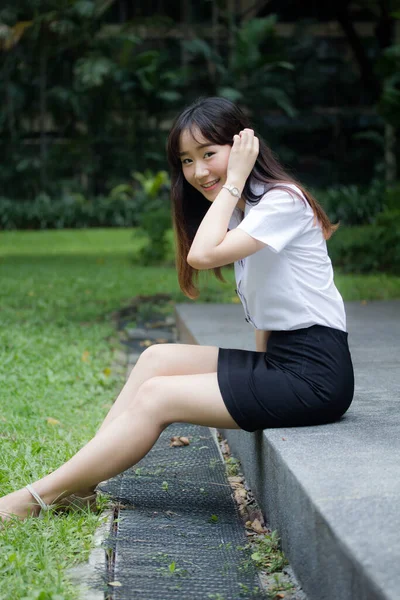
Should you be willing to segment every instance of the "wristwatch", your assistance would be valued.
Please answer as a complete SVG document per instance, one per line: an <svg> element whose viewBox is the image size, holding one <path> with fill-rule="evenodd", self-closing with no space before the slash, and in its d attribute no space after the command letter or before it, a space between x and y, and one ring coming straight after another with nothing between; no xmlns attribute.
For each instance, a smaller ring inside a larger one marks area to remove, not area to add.
<svg viewBox="0 0 400 600"><path fill-rule="evenodd" d="M240 199L241 195L239 189L236 187L232 185L223 185L222 188L224 188L228 190L232 195Z"/></svg>

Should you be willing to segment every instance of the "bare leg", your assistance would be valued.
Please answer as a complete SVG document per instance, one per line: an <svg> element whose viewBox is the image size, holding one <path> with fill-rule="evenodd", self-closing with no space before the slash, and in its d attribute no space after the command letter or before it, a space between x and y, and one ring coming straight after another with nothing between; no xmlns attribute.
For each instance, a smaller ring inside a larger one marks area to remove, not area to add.
<svg viewBox="0 0 400 600"><path fill-rule="evenodd" d="M96 435L105 430L112 421L126 410L132 408L136 401L137 392L145 382L157 376L162 376L209 373L217 371L219 347L182 344L156 344L144 350L120 393L97 432ZM100 480L91 486L76 490L76 495L80 497L87 497L94 493L95 487Z"/></svg>
<svg viewBox="0 0 400 600"><path fill-rule="evenodd" d="M120 473L138 462L152 447L165 427L170 423L178 421L225 428L239 428L227 410L221 396L216 373L197 375L161 377L153 378L141 386L134 405L115 418L105 429L100 432L74 456L57 470L34 483L33 487L47 504L74 492L95 485L99 482ZM23 489L0 499L0 512L17 515L23 518L29 514L36 514L38 510L28 491Z"/></svg>
<svg viewBox="0 0 400 600"><path fill-rule="evenodd" d="M183 344L157 344L147 348L141 355L138 361L132 370L128 379L99 429L97 434L101 431L117 416L126 410L132 403L141 385L148 380L156 376L179 375L209 373L217 371L218 357L219 348L212 346L202 346Z"/></svg>

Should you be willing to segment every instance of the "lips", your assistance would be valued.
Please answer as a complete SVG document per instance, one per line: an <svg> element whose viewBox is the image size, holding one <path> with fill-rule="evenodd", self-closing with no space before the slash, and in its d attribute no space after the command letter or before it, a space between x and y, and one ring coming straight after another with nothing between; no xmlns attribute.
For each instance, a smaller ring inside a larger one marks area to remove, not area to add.
<svg viewBox="0 0 400 600"><path fill-rule="evenodd" d="M206 184L201 185L202 188L206 190L209 189L213 188L220 180L221 179L216 179Z"/></svg>

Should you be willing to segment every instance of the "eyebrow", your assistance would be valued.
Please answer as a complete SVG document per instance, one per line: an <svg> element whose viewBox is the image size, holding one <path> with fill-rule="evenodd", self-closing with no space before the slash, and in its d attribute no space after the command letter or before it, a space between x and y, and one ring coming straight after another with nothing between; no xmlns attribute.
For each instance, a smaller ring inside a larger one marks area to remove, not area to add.
<svg viewBox="0 0 400 600"><path fill-rule="evenodd" d="M212 143L205 143L203 144L199 145L195 148L197 149L201 149L210 146L215 145ZM186 154L189 154L189 152L185 151L181 152L179 152L178 155L180 157Z"/></svg>

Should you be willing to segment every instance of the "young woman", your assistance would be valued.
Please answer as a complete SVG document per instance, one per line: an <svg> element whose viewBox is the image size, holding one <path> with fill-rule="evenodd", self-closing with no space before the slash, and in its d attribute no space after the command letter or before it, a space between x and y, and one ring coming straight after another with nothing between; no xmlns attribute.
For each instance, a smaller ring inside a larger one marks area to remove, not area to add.
<svg viewBox="0 0 400 600"><path fill-rule="evenodd" d="M189 107L177 118L169 135L167 152L171 168L173 221L177 244L177 268L181 289L190 299L199 295L192 281L200 269L211 269L222 282L220 266L234 263L237 288L248 321L256 330L256 351L180 344L155 344L143 352L120 394L94 438L57 470L30 485L0 499L0 516L4 520L14 515L21 519L38 514L53 504L69 505L71 500L89 502L98 483L118 474L140 461L153 446L164 429L173 422L185 422L219 428L243 429L251 432L271 427L314 425L335 421L343 415L351 404L354 388L353 368L349 350L343 301L334 284L332 267L325 241L335 229L315 199L281 167L266 144L256 136L246 116L237 106L222 98L205 98Z"/></svg>

